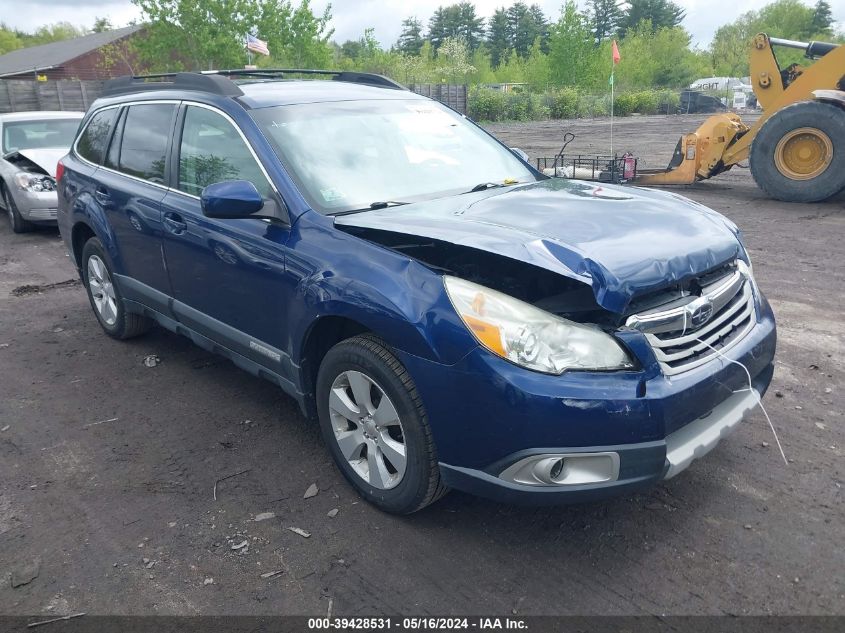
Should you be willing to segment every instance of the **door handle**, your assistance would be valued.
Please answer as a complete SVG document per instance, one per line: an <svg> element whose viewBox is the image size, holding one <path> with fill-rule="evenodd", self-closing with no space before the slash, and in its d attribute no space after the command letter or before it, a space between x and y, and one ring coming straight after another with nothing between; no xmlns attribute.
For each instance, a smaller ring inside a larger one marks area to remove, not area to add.
<svg viewBox="0 0 845 633"><path fill-rule="evenodd" d="M168 212L164 214L164 224L168 231L176 235L180 235L186 232L187 228L187 223L177 213Z"/></svg>
<svg viewBox="0 0 845 633"><path fill-rule="evenodd" d="M97 201L104 205L110 204L111 200L110 195L106 189L98 185L94 192L94 196Z"/></svg>

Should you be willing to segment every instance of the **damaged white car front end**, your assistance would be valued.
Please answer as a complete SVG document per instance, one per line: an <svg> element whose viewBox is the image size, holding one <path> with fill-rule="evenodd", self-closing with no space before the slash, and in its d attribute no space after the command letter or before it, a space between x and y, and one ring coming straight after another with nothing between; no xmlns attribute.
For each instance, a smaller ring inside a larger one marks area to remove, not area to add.
<svg viewBox="0 0 845 633"><path fill-rule="evenodd" d="M3 152L0 161L0 202L9 220L12 230L17 233L28 231L36 224L55 224L57 209L56 176L57 163L67 152L81 113L26 113L0 116L0 134L2 138Z"/></svg>

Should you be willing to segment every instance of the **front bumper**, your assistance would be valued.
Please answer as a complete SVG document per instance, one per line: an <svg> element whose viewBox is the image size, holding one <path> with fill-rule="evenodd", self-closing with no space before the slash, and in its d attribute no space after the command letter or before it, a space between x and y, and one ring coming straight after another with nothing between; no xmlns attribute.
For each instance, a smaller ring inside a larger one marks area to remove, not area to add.
<svg viewBox="0 0 845 633"><path fill-rule="evenodd" d="M12 187L12 194L19 213L25 220L38 223L49 223L54 224L57 220L57 194L55 191L43 192L32 192L23 190L18 187Z"/></svg>
<svg viewBox="0 0 845 633"><path fill-rule="evenodd" d="M758 404L759 392L755 389L737 392L706 415L688 424L668 436L663 441L626 445L583 448L545 449L518 453L483 471L440 464L443 482L449 487L505 502L543 505L592 501L623 494L647 487L662 479L669 479L689 467L693 461L707 454L740 423L746 414ZM532 455L550 453L576 455L580 453L616 455L619 463L616 479L592 484L570 485L533 485L503 480L500 475L520 462L530 460Z"/></svg>
<svg viewBox="0 0 845 633"><path fill-rule="evenodd" d="M767 389L772 377L777 332L769 304L762 299L755 327L724 356L742 366L719 357L696 369L670 377L663 376L647 344L640 345L638 332L625 341L642 365L638 371L605 373L573 372L556 377L523 370L483 350L475 350L454 366L433 365L414 357L402 357L421 392L439 454L442 477L447 486L505 502L551 504L587 501L623 494L673 476L714 448L721 439L734 429ZM539 455L608 454L618 455L618 466L613 478L595 483L533 485L510 480L505 475L522 460ZM749 373L754 391L747 390Z"/></svg>

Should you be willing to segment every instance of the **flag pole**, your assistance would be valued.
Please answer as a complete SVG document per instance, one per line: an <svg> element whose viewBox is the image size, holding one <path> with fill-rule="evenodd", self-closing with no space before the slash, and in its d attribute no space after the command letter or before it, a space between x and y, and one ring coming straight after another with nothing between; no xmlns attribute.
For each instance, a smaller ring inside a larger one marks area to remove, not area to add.
<svg viewBox="0 0 845 633"><path fill-rule="evenodd" d="M614 113L614 69L612 66L611 79L610 83L611 85L611 90L610 119L610 153L611 157L614 157L613 150L613 135Z"/></svg>
<svg viewBox="0 0 845 633"><path fill-rule="evenodd" d="M615 67L619 62L621 58L617 46L616 40L612 40L612 46L611 50L612 54L610 84L610 93L611 97L610 112L610 155L615 158L613 147L613 136L615 89Z"/></svg>

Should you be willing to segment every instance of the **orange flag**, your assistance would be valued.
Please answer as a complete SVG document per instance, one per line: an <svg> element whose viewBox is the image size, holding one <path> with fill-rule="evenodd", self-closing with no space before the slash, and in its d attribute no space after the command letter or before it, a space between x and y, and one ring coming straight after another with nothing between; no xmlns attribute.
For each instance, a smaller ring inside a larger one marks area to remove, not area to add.
<svg viewBox="0 0 845 633"><path fill-rule="evenodd" d="M612 54L613 64L615 65L620 62L621 58L617 44L616 40L613 40L612 45Z"/></svg>

